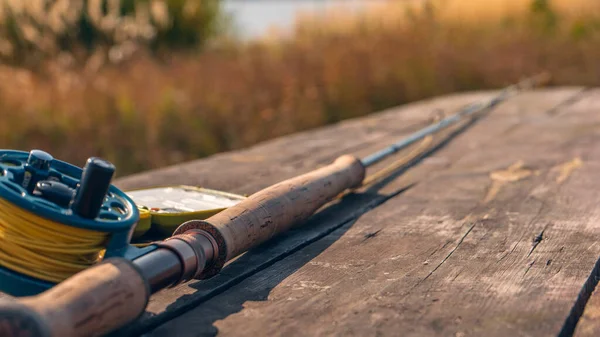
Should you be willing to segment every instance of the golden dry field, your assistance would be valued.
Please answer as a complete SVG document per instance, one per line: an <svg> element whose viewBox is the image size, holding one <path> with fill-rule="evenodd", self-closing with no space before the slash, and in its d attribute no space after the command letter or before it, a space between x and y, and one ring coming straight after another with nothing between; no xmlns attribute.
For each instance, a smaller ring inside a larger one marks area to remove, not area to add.
<svg viewBox="0 0 600 337"><path fill-rule="evenodd" d="M554 85L599 85L600 75L600 2L579 0L534 1L498 0L449 0L428 2L395 2L373 6L358 14L339 8L318 16L299 15L292 34L284 35L273 34L248 42L229 40L213 44L198 53L175 49L160 57L141 51L134 52L126 60L116 63L99 54L90 56L83 65L72 65L74 56L64 53L40 61L32 68L6 61L0 69L0 148L22 149L40 148L50 151L58 158L81 165L91 155L106 157L117 165L120 175L167 165L253 144L264 140L366 114L404 103L451 92L498 88L543 70L552 72ZM0 42L0 53L10 56L15 47L7 39ZM150 8L138 15L143 18L152 13ZM118 57L124 51L118 50L106 55Z"/></svg>

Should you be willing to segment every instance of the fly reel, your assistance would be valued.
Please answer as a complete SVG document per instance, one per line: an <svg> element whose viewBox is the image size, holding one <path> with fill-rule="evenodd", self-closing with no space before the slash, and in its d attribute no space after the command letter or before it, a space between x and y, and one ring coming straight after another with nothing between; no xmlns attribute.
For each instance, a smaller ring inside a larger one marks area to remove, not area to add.
<svg viewBox="0 0 600 337"><path fill-rule="evenodd" d="M0 150L0 291L16 296L34 295L48 289L66 278L103 258L112 257L122 257L132 260L155 249L154 244L140 249L129 243L135 226L140 216L138 208L129 196L111 184L115 168L110 162L97 158L90 158L83 169L56 159L46 152L35 150L29 152Z"/></svg>

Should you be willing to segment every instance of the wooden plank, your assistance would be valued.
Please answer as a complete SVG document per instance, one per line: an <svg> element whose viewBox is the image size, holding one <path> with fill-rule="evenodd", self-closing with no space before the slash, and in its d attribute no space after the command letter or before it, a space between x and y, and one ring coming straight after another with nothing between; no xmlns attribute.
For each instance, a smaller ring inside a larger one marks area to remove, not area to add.
<svg viewBox="0 0 600 337"><path fill-rule="evenodd" d="M466 216L467 210L458 211L467 204L469 210L480 200L473 197L472 189L476 188L455 180L464 179L478 181L477 188L487 188L482 179L487 177L486 169L503 166L513 158L498 157L497 152L506 152L506 148L501 148L497 136L503 136L515 137L519 141L523 140L524 135L519 132L523 125L533 125L539 127L535 131L540 131L541 126L548 120L554 120L556 116L563 116L556 107L578 96L579 89L572 89L544 91L527 94L504 105L479 125L471 130L458 141L452 143L439 154L429 159L404 177L393 182L379 190L387 190L383 197L372 191L361 195L352 197L350 201L344 201L345 206L338 205L334 211L326 212L312 221L310 225L298 230L246 255L226 268L223 274L212 280L194 283L190 285L171 290L158 295L153 301L148 316L137 326L138 330L151 327L173 317L203 301L208 300L205 304L179 319L173 321L157 332L173 329L172 324L178 326L178 322L183 322L184 327L195 316L204 316L202 312L198 313L197 310L210 307L210 303L219 303L208 299L221 291L228 289L226 294L233 296L241 296L240 300L246 298L231 288L233 284L241 282L249 282L257 271L262 270L261 275L268 275L273 272L278 275L277 268L270 265L287 256L291 256L286 261L299 254L294 252L348 222L348 218L353 221L368 209L387 201L386 205L393 201L391 208L396 209L405 209L398 204L410 205L410 200L403 200L416 191L429 191L426 198L422 197L413 200L414 209L419 210L418 214L408 212L409 216L405 220L416 218L424 214L426 210L445 210L437 215L438 217L447 216L455 217L453 224L443 226L452 233L442 244L443 248L438 247L442 243L434 240L430 241L434 246L423 244L422 248L429 254L431 250L436 250L437 254L449 253L445 250L453 247L451 243L457 240L464 246L464 240L460 240L464 234L464 221L460 221ZM173 179L181 179L188 181L195 179L192 175L199 171L193 168L211 166L210 162L220 160L214 158L206 161L201 161L190 164L186 170L174 169L167 169L144 176L133 177L129 182L125 181L124 185L137 183L144 184L151 180L161 180L160 183L174 183ZM401 124L404 118L411 119L406 116L423 114L422 105L416 104L396 112L391 111L370 118L376 120L379 116L383 119L388 118L384 123L386 125ZM390 196L398 194L401 189L406 186L407 181L406 176L413 177L427 177L427 172L443 170L437 174L448 175L447 179L436 182L434 178L430 177L426 185L420 184L408 193L399 195L391 200ZM421 104L430 104L441 106L447 106L453 102L463 104L471 101L473 97L462 96L463 101L460 103L461 96L452 96L445 101L440 99ZM470 149L484 147L488 150L496 150L488 156L476 157L468 155ZM273 147L272 143L263 145L264 149L260 146L250 150L249 153L273 153ZM375 141L369 145L355 149L354 153L369 150L369 147L382 146ZM352 232L357 228L364 237L366 228L360 229L364 216L351 228ZM502 207L513 207L517 208L527 204L516 202L505 205L501 204ZM210 325L203 330L194 324L194 329L190 330L196 333L209 331ZM257 188L264 184L268 184L272 182L262 183L258 178L255 182L246 185L249 186L253 184ZM261 162L254 167L247 168L253 173L253 169L260 170L265 163ZM410 268L420 271L427 271L427 267L417 265ZM353 122L363 124L356 127L352 132L365 127L364 120ZM338 133L331 129L329 133L323 132L320 136L325 136ZM539 143L546 146L557 145L550 140L548 143ZM321 157L329 162L328 154L324 152ZM531 215L520 209L524 214L521 221ZM531 146L530 150L536 152L540 147ZM225 155L219 159L228 158L220 164L232 159ZM216 179L210 182L218 185L220 180ZM407 254L407 259L415 254L402 251ZM277 172L278 176L284 176L290 172L281 173ZM459 195L465 194L464 198L454 199ZM279 143L274 147L287 148ZM297 136L296 141L302 141L302 136ZM295 316L296 312L289 312L290 317ZM181 178L183 174L187 174L187 179ZM442 186L442 189L427 186ZM579 284L568 289L580 287L581 283ZM302 171L305 167L299 167L297 171ZM375 255L375 260L380 261L379 256ZM380 211L381 207L375 211L386 213L386 211ZM406 263L410 266L410 261L415 262L411 259ZM426 281L435 279L430 276ZM394 223L388 226L400 226ZM452 254L456 254L456 250L451 250ZM380 283L374 283L376 287L381 285ZM177 330L177 334L186 332ZM340 213L347 216L340 218ZM432 258L439 257L433 253ZM300 172L292 172L292 176ZM529 210L534 206L530 206L525 210ZM347 212L354 209L355 213ZM332 158L338 155L332 153ZM315 243L305 249L310 249ZM347 246L339 249L349 249ZM448 265L446 260L442 265ZM353 121L345 125L352 125ZM559 139L556 141L563 141L566 139ZM372 217L371 213L365 217ZM499 231L504 227L499 226ZM224 170L232 170L230 167ZM228 177L225 173L222 177ZM457 217L462 214L463 218ZM441 268L442 264L435 271ZM402 272L403 268L397 271ZM395 121L391 116L395 116ZM468 232L473 232L474 228ZM227 185L226 181L223 186ZM512 233L512 229L508 232ZM377 249L376 253L380 253Z"/></svg>
<svg viewBox="0 0 600 337"><path fill-rule="evenodd" d="M551 335L563 332L577 295L588 277L600 250L596 241L598 233L596 206L599 198L591 187L599 165L600 151L592 146L598 138L598 117L594 110L580 107L600 105L600 96L597 92L579 104L570 107L560 119L532 119L501 142L488 143L488 153L466 155L452 168L400 195L363 217L327 248L308 247L260 274L256 275L185 315L157 329L154 334L159 336L168 331L186 334L213 322L222 335L252 334L279 335L325 335L336 333L359 335L396 334L399 330L408 335ZM489 194L491 184L486 167L503 168L502 161L515 161L526 157L530 176L503 187L491 201L483 204ZM579 167L572 159L582 157L585 166ZM498 158L498 152L506 153L505 158ZM229 303L227 307L217 305L224 302ZM376 236L364 235L379 231ZM451 150L457 142L441 153ZM207 312L208 320L200 318Z"/></svg>

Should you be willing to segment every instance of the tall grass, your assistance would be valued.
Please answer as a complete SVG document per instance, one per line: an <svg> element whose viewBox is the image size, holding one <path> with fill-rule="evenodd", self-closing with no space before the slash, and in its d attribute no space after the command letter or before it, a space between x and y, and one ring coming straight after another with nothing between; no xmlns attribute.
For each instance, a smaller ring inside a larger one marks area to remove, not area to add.
<svg viewBox="0 0 600 337"><path fill-rule="evenodd" d="M51 151L59 158L80 164L90 155L102 156L116 163L121 174L162 166L242 147L267 139L365 114L407 102L450 92L500 87L542 70L551 70L556 85L597 85L600 80L600 3L582 0L560 1L503 1L456 0L427 3L416 2L407 7L396 2L374 7L358 16L341 10L319 17L301 16L292 34L250 42L223 44L193 56L178 51L165 61L158 61L150 56L139 55L127 62L94 72L48 64L43 75L7 66L0 69L0 147L21 149L42 148Z"/></svg>

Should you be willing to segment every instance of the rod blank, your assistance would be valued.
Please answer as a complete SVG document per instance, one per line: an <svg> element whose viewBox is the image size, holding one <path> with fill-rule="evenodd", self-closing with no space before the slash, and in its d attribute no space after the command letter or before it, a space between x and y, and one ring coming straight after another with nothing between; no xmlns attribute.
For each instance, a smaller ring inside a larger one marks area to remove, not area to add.
<svg viewBox="0 0 600 337"><path fill-rule="evenodd" d="M483 113L489 110L501 102L507 99L520 91L528 89L532 87L546 83L550 79L549 74L543 73L510 86L502 90L499 94L488 100L483 102L469 104L464 108L455 114L445 118L434 124L419 130L405 138L393 144L362 159L361 162L365 168L373 165L393 154L432 134L436 133L468 117L473 117L479 113Z"/></svg>

